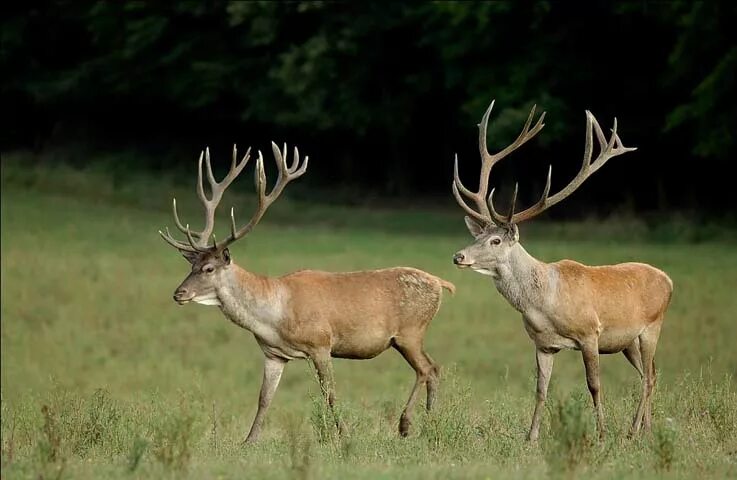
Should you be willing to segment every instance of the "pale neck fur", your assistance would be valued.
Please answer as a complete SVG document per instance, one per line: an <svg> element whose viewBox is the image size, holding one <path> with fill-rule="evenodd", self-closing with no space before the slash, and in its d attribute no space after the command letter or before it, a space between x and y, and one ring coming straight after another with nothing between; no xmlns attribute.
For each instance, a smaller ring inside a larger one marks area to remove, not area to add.
<svg viewBox="0 0 737 480"><path fill-rule="evenodd" d="M531 309L541 309L545 300L545 293L553 289L556 276L554 270L547 264L536 259L525 250L518 242L511 248L508 255L497 263L492 275L496 288L514 308L524 314Z"/></svg>
<svg viewBox="0 0 737 480"><path fill-rule="evenodd" d="M284 306L286 297L286 290L278 279L263 276L252 273L232 263L228 268L223 271L223 277L217 290L221 311L232 321L238 325L258 335L264 327L274 327L283 317Z"/></svg>

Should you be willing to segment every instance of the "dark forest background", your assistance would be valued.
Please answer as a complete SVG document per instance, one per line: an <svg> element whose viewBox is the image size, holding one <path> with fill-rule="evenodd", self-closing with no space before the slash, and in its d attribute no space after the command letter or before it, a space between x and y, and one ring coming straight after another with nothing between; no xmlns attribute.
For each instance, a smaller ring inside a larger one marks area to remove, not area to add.
<svg viewBox="0 0 737 480"><path fill-rule="evenodd" d="M459 154L462 177L472 186L478 173L477 124L490 101L496 99L489 137L490 148L500 148L514 139L533 103L547 112L546 126L534 141L500 164L493 181L505 195L520 180L520 205L534 201L542 188L548 163L553 163L553 188L562 186L576 173L583 152L585 109L590 109L607 131L616 115L624 145L638 147L638 151L612 160L552 217L621 211L643 213L682 211L696 215L732 216L734 211L734 176L729 173L737 157L737 35L737 2L723 0L708 2L497 2L483 3L285 2L54 2L42 7L4 6L1 34L2 151L32 149L41 161L62 161L81 166L95 163L106 152L117 152L110 168L122 171L179 172L191 178L198 153L207 144L221 167L228 164L232 143L269 151L269 141L288 142L310 156L310 171L293 191L342 202L383 201L440 201L452 204L450 188L454 152Z"/></svg>

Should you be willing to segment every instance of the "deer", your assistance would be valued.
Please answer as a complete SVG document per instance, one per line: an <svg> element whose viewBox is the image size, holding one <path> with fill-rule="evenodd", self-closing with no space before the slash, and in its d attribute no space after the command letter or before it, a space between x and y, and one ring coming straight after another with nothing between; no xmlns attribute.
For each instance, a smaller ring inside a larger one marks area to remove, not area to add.
<svg viewBox="0 0 737 480"><path fill-rule="evenodd" d="M487 150L487 130L489 118L494 105L493 100L480 121L478 142L481 162L478 190L474 191L464 186L459 177L457 153L455 157L452 193L465 214L465 223L475 242L453 254L453 262L458 268L471 270L490 277L499 293L521 314L525 331L535 345L537 373L536 401L527 440L538 440L542 413L553 368L554 355L561 350L578 350L582 354L588 389L593 401L599 438L604 437L604 418L601 396L599 355L622 352L641 377L641 397L629 432L630 436L651 426L651 405L656 377L654 358L665 314L672 298L673 282L666 273L648 264L635 262L591 267L568 258L549 264L531 256L520 243L518 224L533 218L569 196L610 159L637 149L624 146L617 133L617 122L615 117L611 136L607 139L595 117L587 109L585 145L582 165L576 176L558 193L550 195L552 166L548 168L547 180L541 196L537 202L523 211L515 212L518 187L516 182L508 214L500 214L494 207L494 187L487 196L491 171L494 165L534 137L544 126L545 111L531 128L536 106L532 108L523 129L512 143L493 155ZM592 161L594 131L599 144L599 155Z"/></svg>
<svg viewBox="0 0 737 480"><path fill-rule="evenodd" d="M214 177L208 147L204 153L204 165L210 192L208 199L203 183L203 152L198 159L197 194L204 208L204 228L196 232L180 221L175 197L172 207L175 225L187 240L176 239L168 230L158 232L166 242L178 250L191 265L191 271L176 289L172 298L180 305L194 303L219 307L224 316L236 325L251 332L264 355L263 376L256 415L244 443L256 442L286 364L293 359L309 359L314 365L322 393L329 406L339 433L344 433L346 427L335 412L335 392L332 358L371 359L391 347L398 351L415 371L416 379L399 421L399 435L407 436L411 425L412 411L422 387L426 387L426 409L432 410L439 379L439 365L424 351L424 336L431 320L439 310L443 288L454 294L455 285L420 269L405 267L338 273L309 270L301 270L278 277L263 276L240 267L232 259L228 246L249 234L289 183L306 173L309 157L300 162L299 151L295 146L292 161L288 166L286 143L281 149L272 141L272 148L278 173L275 183L267 195L263 156L259 150L255 170L255 186L257 194L257 207L247 224L237 228L233 206L230 211L230 234L220 242L213 234L216 210L226 189L244 169L249 161L251 148L238 162L237 149L234 144L230 170L219 183Z"/></svg>

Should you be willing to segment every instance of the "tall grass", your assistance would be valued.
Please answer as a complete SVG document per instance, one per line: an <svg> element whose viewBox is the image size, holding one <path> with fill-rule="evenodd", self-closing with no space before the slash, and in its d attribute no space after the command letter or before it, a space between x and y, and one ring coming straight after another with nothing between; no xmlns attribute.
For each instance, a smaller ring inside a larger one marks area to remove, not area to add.
<svg viewBox="0 0 737 480"><path fill-rule="evenodd" d="M737 475L737 394L733 375L737 368L735 313L737 309L737 252L728 237L701 243L608 231L636 228L637 223L560 225L542 222L521 232L529 252L546 261L568 256L593 265L633 260L650 262L667 271L675 281L675 293L658 348L659 376L655 394L653 431L628 440L626 433L640 395L639 377L621 355L602 357L602 385L608 435L599 443L579 353L558 353L538 445L525 442L534 403L534 351L517 315L483 277L453 269L450 255L470 241L457 214L431 211L354 210L283 200L251 236L231 249L236 262L256 272L276 275L300 268L348 270L398 265L417 266L456 283L457 295L446 297L428 332L426 350L444 366L435 412L426 415L419 406L408 439L397 435L398 419L414 381L414 372L392 351L368 361L335 360L338 412L349 433L338 437L311 368L304 362L289 363L257 445L242 445L256 408L261 372L261 353L249 334L226 321L217 309L199 306L177 307L170 294L189 269L185 261L159 240L156 231L171 221L167 204L172 194L188 199L192 192L167 179L129 179L111 187L106 173L34 168L23 172L3 164L1 253L1 464L3 478L542 478L554 477L619 478L723 478ZM195 213L195 202L185 204L182 212ZM248 203L248 194L233 199Z"/></svg>

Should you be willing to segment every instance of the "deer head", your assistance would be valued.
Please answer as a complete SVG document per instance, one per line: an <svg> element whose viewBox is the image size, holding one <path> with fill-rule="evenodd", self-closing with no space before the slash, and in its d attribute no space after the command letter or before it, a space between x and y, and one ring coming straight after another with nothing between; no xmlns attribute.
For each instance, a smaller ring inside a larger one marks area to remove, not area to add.
<svg viewBox="0 0 737 480"><path fill-rule="evenodd" d="M308 164L308 157L300 164L298 148L294 147L294 158L291 166L286 165L287 150L286 143L281 151L273 141L272 147L278 171L276 183L270 192L266 195L266 177L264 169L263 156L259 150L255 173L255 184L258 196L258 206L248 223L240 228L236 226L234 207L230 212L230 234L221 242L217 241L214 234L215 213L224 192L246 166L250 158L250 147L240 162L237 161L237 148L233 147L231 168L223 180L219 182L215 180L211 166L209 148L201 153L198 162L197 194L205 210L205 224L202 231L191 231L189 224L183 225L179 218L177 210L176 199L173 200L173 214L176 227L186 236L187 242L174 239L167 227L166 232L158 231L163 239L178 250L192 265L191 272L174 292L174 300L181 305L191 301L208 305L220 305L216 293L218 286L229 280L229 268L231 264L231 257L228 249L229 245L247 235L261 219L268 208L279 196L287 184L303 175L306 171ZM203 156L210 190L210 199L205 193L203 182Z"/></svg>
<svg viewBox="0 0 737 480"><path fill-rule="evenodd" d="M532 206L520 212L515 212L518 187L516 183L508 215L502 215L495 209L493 199L495 188L487 195L491 170L494 165L532 138L544 127L544 111L530 129L535 115L535 105L531 110L523 129L514 142L496 154L489 154L487 147L487 130L489 117L494 105L493 100L479 123L479 148L481 159L481 170L478 190L474 192L465 187L460 180L458 172L458 159L456 154L452 189L456 200L467 214L465 218L467 227L475 239L474 243L456 253L452 259L459 268L470 268L482 274L492 274L498 263L506 261L511 250L519 240L518 224L534 217L571 195L586 179L600 168L611 158L637 149L624 147L617 133L617 122L615 117L611 136L608 140L591 112L586 111L586 129L585 146L582 166L578 173L568 185L556 194L550 196L552 166L549 167L546 184L540 199ZM600 152L596 159L592 162L594 130L599 141ZM467 200L474 202L475 209L468 205Z"/></svg>

